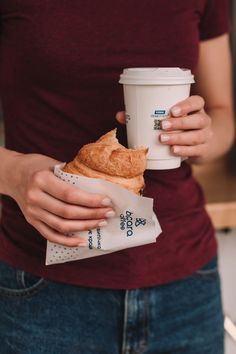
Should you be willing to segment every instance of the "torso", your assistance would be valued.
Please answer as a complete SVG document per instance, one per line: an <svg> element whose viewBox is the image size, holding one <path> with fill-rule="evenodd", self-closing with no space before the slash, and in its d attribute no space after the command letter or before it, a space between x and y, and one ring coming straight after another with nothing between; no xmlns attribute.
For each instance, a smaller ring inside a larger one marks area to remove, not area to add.
<svg viewBox="0 0 236 354"><path fill-rule="evenodd" d="M83 144L93 141L107 131L115 127L115 112L124 109L122 87L118 83L119 76L123 68L141 66L177 66L189 68L194 72L197 66L199 41L199 24L205 1L201 0L152 0L140 2L132 0L108 1L89 0L85 2L76 0L2 0L0 5L1 25L0 70L0 83L6 130L6 147L26 153L35 152L46 154L63 161L71 160L77 151ZM35 273L61 280L84 285L108 287L127 287L146 286L166 282L184 276L208 259L215 251L212 226L204 210L204 200L197 184L192 178L190 168L185 162L181 168L172 171L146 172L146 195L155 199L155 210L164 231L155 245L150 245L88 260L61 265L52 268L44 266L45 248L45 241L23 218L16 204L8 198L4 198L3 208L2 231L4 249L0 253L0 257L14 263L6 254L18 254L16 265L22 266ZM125 130L119 127L119 136L122 143L126 143ZM209 249L208 256L201 254L205 247ZM68 269L73 270L69 277L63 274ZM10 223L14 216L15 224ZM28 261L21 261L25 257Z"/></svg>

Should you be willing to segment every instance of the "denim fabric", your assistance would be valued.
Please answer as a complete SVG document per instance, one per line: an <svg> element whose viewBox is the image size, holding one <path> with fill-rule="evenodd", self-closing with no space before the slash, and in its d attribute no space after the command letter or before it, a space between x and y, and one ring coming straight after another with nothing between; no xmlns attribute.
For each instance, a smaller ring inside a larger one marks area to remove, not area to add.
<svg viewBox="0 0 236 354"><path fill-rule="evenodd" d="M45 280L16 269L0 262L0 354L119 354L159 354L223 354L223 319L221 306L220 285L217 267L217 259L212 261L188 278L166 285L149 288L130 290L112 290L96 289L73 286Z"/></svg>

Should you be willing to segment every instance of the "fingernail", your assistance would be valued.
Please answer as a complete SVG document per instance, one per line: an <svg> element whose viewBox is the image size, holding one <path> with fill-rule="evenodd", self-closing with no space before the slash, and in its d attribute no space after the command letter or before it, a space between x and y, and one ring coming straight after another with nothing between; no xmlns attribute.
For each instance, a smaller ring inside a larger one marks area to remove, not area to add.
<svg viewBox="0 0 236 354"><path fill-rule="evenodd" d="M86 242L81 242L77 245L80 247L85 247L89 244Z"/></svg>
<svg viewBox="0 0 236 354"><path fill-rule="evenodd" d="M163 129L167 129L171 127L172 124L168 121L164 120L162 123L162 127Z"/></svg>
<svg viewBox="0 0 236 354"><path fill-rule="evenodd" d="M106 218L111 218L115 216L115 212L111 210L112 211L108 211L105 215Z"/></svg>
<svg viewBox="0 0 236 354"><path fill-rule="evenodd" d="M107 198L104 198L101 203L103 206L111 206L112 204L112 203L111 199Z"/></svg>
<svg viewBox="0 0 236 354"><path fill-rule="evenodd" d="M177 107L173 107L171 110L172 114L175 115L179 115L181 112L181 108L176 106Z"/></svg>
<svg viewBox="0 0 236 354"><path fill-rule="evenodd" d="M169 135L161 134L160 138L162 142L166 142L166 141L170 140L170 136Z"/></svg>
<svg viewBox="0 0 236 354"><path fill-rule="evenodd" d="M106 220L101 221L98 225L99 227L106 226L108 224Z"/></svg>
<svg viewBox="0 0 236 354"><path fill-rule="evenodd" d="M179 148L181 147L176 146L174 147L173 148L174 153L179 153L181 149Z"/></svg>

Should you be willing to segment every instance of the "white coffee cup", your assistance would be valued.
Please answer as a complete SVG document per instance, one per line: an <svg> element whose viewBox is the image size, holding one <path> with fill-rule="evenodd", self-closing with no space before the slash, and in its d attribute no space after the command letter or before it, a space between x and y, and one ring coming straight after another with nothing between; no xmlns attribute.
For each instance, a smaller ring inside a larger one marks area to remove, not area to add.
<svg viewBox="0 0 236 354"><path fill-rule="evenodd" d="M172 154L169 146L161 144L159 140L159 135L161 131L160 121L169 117L170 108L180 101L189 97L191 84L195 82L190 70L171 67L150 68L132 68L124 69L120 77L119 83L123 84L126 115L126 121L128 141L129 148L135 148L143 146L148 147L149 151L147 157L147 169L169 169L178 168L181 164L181 158L177 157Z"/></svg>

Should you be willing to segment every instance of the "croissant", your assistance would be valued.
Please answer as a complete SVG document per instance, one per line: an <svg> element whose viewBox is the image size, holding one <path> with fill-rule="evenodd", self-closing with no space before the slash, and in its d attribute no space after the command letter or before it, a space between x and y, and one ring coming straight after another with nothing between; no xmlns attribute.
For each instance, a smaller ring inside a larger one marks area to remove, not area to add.
<svg viewBox="0 0 236 354"><path fill-rule="evenodd" d="M144 187L144 179L143 174L146 167L146 157L148 150L148 148L128 149L119 143L116 137L116 130L115 128L101 137L94 143L87 144L82 147L73 161L67 163L63 169L64 172L80 175L93 178L100 178L117 184L136 194L140 194Z"/></svg>

